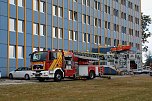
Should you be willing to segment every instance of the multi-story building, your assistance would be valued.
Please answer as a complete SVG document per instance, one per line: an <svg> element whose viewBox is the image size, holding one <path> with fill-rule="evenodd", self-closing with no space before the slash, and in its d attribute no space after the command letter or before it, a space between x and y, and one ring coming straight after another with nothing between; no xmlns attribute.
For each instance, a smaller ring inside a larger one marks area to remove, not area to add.
<svg viewBox="0 0 152 101"><path fill-rule="evenodd" d="M141 0L0 0L0 71L2 72L2 76L7 76L10 71L20 66L30 66L30 59L29 54L35 50L54 49L59 49L79 51L85 52L86 51L91 51L92 48L100 46L100 47L104 47L122 45L130 45L134 48L132 49L141 51L141 21L140 23L141 15Z"/></svg>

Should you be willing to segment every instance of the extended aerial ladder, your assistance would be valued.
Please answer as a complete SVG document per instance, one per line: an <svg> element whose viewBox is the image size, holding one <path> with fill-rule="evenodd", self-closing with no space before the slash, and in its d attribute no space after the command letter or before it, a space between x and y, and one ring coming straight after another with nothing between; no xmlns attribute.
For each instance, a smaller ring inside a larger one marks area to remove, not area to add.
<svg viewBox="0 0 152 101"><path fill-rule="evenodd" d="M73 52L75 57L77 57L85 59L93 60L98 61L108 59L113 59L114 55L115 54L105 54L97 53L83 52Z"/></svg>
<svg viewBox="0 0 152 101"><path fill-rule="evenodd" d="M83 52L74 52L74 56L82 59L86 59L92 61L93 65L97 65L101 68L98 68L101 70L99 70L101 75L104 74L104 67L108 67L114 70L117 70L116 66L114 64L114 54L108 53L107 54L97 53Z"/></svg>

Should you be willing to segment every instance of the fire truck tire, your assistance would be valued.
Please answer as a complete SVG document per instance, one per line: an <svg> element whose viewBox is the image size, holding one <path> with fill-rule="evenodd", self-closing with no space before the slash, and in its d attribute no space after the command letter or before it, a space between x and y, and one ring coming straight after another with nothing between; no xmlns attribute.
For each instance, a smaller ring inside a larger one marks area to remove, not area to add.
<svg viewBox="0 0 152 101"><path fill-rule="evenodd" d="M63 75L61 71L56 71L55 74L54 81L57 82L61 81L63 77Z"/></svg>
<svg viewBox="0 0 152 101"><path fill-rule="evenodd" d="M76 80L76 74L73 75L73 80Z"/></svg>
<svg viewBox="0 0 152 101"><path fill-rule="evenodd" d="M95 72L94 71L90 71L89 75L89 79L94 79L95 77Z"/></svg>

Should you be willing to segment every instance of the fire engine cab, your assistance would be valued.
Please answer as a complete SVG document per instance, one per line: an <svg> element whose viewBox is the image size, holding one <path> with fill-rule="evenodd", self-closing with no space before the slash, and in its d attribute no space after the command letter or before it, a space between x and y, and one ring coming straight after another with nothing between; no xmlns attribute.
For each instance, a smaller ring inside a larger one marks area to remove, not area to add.
<svg viewBox="0 0 152 101"><path fill-rule="evenodd" d="M31 54L30 55L31 58L30 58L32 70L36 71L35 75L35 79L36 78L41 82L47 79L54 79L54 81L60 81L66 77L71 77L74 79L78 77L85 77L89 79L91 79L95 78L95 77L100 75L102 71L101 72L101 68L97 63L96 65L93 63L99 61L99 56L95 53L90 54L90 53L73 52L67 51L68 52L61 50L56 50L52 51L48 50L49 51L38 51L34 52Z"/></svg>

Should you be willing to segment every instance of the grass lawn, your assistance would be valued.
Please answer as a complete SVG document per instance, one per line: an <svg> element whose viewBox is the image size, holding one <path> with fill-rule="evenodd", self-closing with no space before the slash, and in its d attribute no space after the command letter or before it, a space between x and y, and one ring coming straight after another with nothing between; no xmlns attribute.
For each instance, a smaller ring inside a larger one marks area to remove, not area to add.
<svg viewBox="0 0 152 101"><path fill-rule="evenodd" d="M31 84L8 85L4 85L0 86L0 101L152 101L152 77L146 76L132 76L134 77L116 78L110 80L106 79L105 79L85 80L87 81L80 80L72 81L52 82L35 83Z"/></svg>

